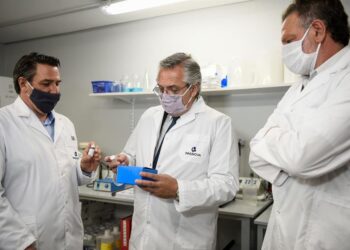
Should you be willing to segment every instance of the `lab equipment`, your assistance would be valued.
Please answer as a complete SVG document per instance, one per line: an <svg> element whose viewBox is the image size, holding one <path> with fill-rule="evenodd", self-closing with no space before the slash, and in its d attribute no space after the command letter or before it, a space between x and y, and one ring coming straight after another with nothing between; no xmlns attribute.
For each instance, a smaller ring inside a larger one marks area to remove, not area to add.
<svg viewBox="0 0 350 250"><path fill-rule="evenodd" d="M145 167L131 166L119 166L118 168L117 183L122 183L126 184L135 185L135 180L138 179L144 180L148 180L152 181L152 179L140 176L140 172L147 172L155 174L157 174L157 171L158 170Z"/></svg>
<svg viewBox="0 0 350 250"><path fill-rule="evenodd" d="M134 92L142 92L143 90L140 78L139 77L137 74L134 74L133 77L133 87L131 91Z"/></svg>
<svg viewBox="0 0 350 250"><path fill-rule="evenodd" d="M113 181L115 185L119 185L118 184L116 181L117 176L117 172L116 171L113 175ZM113 155L105 157L109 159L109 161L113 161L117 158L116 157L115 155Z"/></svg>
<svg viewBox="0 0 350 250"><path fill-rule="evenodd" d="M95 150L95 145L93 144L92 143L88 151L88 155L91 157L93 157Z"/></svg>
<svg viewBox="0 0 350 250"><path fill-rule="evenodd" d="M99 191L111 192L115 192L120 191L125 189L125 185L120 183L115 183L113 179L111 178L105 178L101 179L97 179L94 183L94 190Z"/></svg>
<svg viewBox="0 0 350 250"><path fill-rule="evenodd" d="M267 194L264 189L262 181L260 178L250 177L240 177L239 180L240 189L236 195L236 198L241 199L255 201L260 200L264 200L267 198Z"/></svg>
<svg viewBox="0 0 350 250"><path fill-rule="evenodd" d="M121 84L125 85L124 86L123 92L132 92L134 86L133 85L133 84L128 75L124 75L121 80L121 82L120 80Z"/></svg>
<svg viewBox="0 0 350 250"><path fill-rule="evenodd" d="M224 73L223 68L221 65L215 64L210 64L208 65L202 66L201 70L202 76L202 85L203 89L211 89L220 88L222 79L226 78L226 74ZM223 84L225 85L225 79ZM225 88L228 85L226 84ZM227 84L227 79L226 82Z"/></svg>

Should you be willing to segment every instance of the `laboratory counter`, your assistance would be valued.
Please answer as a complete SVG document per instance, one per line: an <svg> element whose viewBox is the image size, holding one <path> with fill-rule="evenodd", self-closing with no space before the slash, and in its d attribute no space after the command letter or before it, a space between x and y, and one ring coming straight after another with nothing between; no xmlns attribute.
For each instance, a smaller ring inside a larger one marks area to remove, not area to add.
<svg viewBox="0 0 350 250"><path fill-rule="evenodd" d="M230 202L219 208L219 216L226 219L239 220L241 223L241 250L247 250L254 249L256 241L256 230L254 230L254 219L266 209L272 202L271 200L259 201L255 204L253 204L249 201L237 199ZM80 200L88 200L132 206L133 204L133 189L129 189L115 193L113 197L110 192L106 192L96 191L86 186L80 186L79 189Z"/></svg>

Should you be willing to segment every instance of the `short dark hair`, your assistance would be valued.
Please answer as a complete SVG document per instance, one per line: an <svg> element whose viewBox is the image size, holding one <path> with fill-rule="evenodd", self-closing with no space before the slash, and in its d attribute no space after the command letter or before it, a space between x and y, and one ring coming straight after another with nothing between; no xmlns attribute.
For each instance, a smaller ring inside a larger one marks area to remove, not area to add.
<svg viewBox="0 0 350 250"><path fill-rule="evenodd" d="M309 26L313 20L318 19L322 20L325 24L327 28L330 33L333 40L346 46L349 42L349 32L348 17L340 0L294 0L294 3L290 4L282 16L282 22L291 14L295 12L301 17L302 23L305 29Z"/></svg>
<svg viewBox="0 0 350 250"><path fill-rule="evenodd" d="M13 76L14 87L18 95L20 92L20 87L18 81L19 77L23 77L29 81L30 83L36 73L37 64L42 64L49 65L55 67L60 67L60 60L54 57L36 53L37 52L33 52L28 55L25 55L21 57L14 67Z"/></svg>

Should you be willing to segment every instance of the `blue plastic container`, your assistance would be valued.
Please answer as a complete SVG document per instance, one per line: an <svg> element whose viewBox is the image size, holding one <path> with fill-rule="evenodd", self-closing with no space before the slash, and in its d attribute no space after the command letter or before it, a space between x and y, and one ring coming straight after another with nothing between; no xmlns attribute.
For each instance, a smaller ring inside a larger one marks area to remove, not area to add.
<svg viewBox="0 0 350 250"><path fill-rule="evenodd" d="M105 93L112 92L113 83L115 82L111 81L91 81L92 85L93 93Z"/></svg>

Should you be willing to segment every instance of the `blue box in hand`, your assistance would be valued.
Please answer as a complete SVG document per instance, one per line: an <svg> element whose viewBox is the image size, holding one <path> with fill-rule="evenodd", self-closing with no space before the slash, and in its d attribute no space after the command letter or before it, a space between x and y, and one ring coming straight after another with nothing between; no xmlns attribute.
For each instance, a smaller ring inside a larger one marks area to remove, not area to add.
<svg viewBox="0 0 350 250"><path fill-rule="evenodd" d="M147 178L140 176L140 172L147 172L155 174L157 174L157 171L158 170L145 167L131 166L119 166L117 169L117 183L121 183L125 184L136 185L135 181L136 179L147 180L153 181L153 179Z"/></svg>

